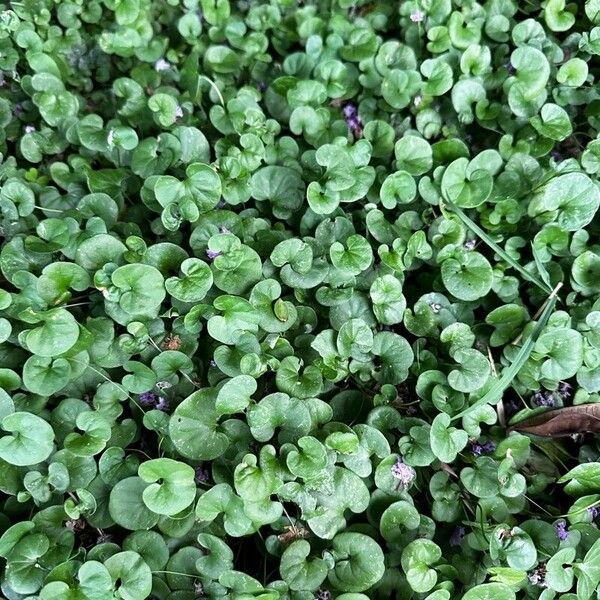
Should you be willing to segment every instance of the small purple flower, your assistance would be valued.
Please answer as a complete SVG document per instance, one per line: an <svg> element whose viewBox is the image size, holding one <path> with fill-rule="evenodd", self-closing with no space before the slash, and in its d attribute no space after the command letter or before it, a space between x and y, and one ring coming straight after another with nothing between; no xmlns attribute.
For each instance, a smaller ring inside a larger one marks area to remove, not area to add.
<svg viewBox="0 0 600 600"><path fill-rule="evenodd" d="M552 407L555 405L555 401L553 393L546 390L542 391L541 390L537 392L532 396L532 403L537 406L541 406Z"/></svg>
<svg viewBox="0 0 600 600"><path fill-rule="evenodd" d="M209 363L211 367L216 367L217 365L216 361L213 359L211 359Z"/></svg>
<svg viewBox="0 0 600 600"><path fill-rule="evenodd" d="M496 449L496 444L492 441L486 441L481 447L483 452L487 453L491 453L495 451Z"/></svg>
<svg viewBox="0 0 600 600"><path fill-rule="evenodd" d="M531 584L540 587L546 587L545 577L546 573L545 565L541 565L534 570L528 574L528 579Z"/></svg>
<svg viewBox="0 0 600 600"><path fill-rule="evenodd" d="M418 108L421 105L423 98L421 94L418 94L414 97L413 102L414 106Z"/></svg>
<svg viewBox="0 0 600 600"><path fill-rule="evenodd" d="M332 598L332 593L326 590L318 590L315 596L315 600L331 600Z"/></svg>
<svg viewBox="0 0 600 600"><path fill-rule="evenodd" d="M480 444L476 443L472 443L472 446L471 451L474 456L479 456L483 453L483 448Z"/></svg>
<svg viewBox="0 0 600 600"><path fill-rule="evenodd" d="M567 399L571 396L572 386L569 384L565 382L561 382L558 387L558 392L562 399Z"/></svg>
<svg viewBox="0 0 600 600"><path fill-rule="evenodd" d="M408 465L399 457L396 462L392 465L391 470L392 476L399 481L399 486L406 488L415 480L416 474L414 468Z"/></svg>
<svg viewBox="0 0 600 600"><path fill-rule="evenodd" d="M417 9L410 14L410 20L415 23L419 23L423 21L425 17L425 13L420 10Z"/></svg>
<svg viewBox="0 0 600 600"><path fill-rule="evenodd" d="M202 484L207 482L209 478L209 475L208 470L200 466L195 468L195 480L196 484Z"/></svg>
<svg viewBox="0 0 600 600"><path fill-rule="evenodd" d="M565 521L559 521L553 526L555 526L556 534L557 536L560 541L564 541L568 539L569 535Z"/></svg>
<svg viewBox="0 0 600 600"><path fill-rule="evenodd" d="M267 87L267 83L264 81L260 81L257 86L258 90L262 93L263 93L266 91Z"/></svg>
<svg viewBox="0 0 600 600"><path fill-rule="evenodd" d="M169 410L169 404L168 400L164 397L159 397L154 409L165 412Z"/></svg>
<svg viewBox="0 0 600 600"><path fill-rule="evenodd" d="M231 231L226 227L222 226L219 228L219 232L222 234L231 234Z"/></svg>
<svg viewBox="0 0 600 600"><path fill-rule="evenodd" d="M209 248L209 249L206 250L206 255L209 260L213 260L217 257L221 255L221 252L216 250L213 250Z"/></svg>
<svg viewBox="0 0 600 600"><path fill-rule="evenodd" d="M24 112L24 111L23 107L21 103L16 103L13 109L13 115L17 117L21 116Z"/></svg>
<svg viewBox="0 0 600 600"><path fill-rule="evenodd" d="M510 61L504 65L508 72L511 76L516 74L516 69L512 64Z"/></svg>
<svg viewBox="0 0 600 600"><path fill-rule="evenodd" d="M349 129L356 138L361 137L363 124L358 114L357 108L355 104L351 102L344 105L342 110L344 118Z"/></svg>
<svg viewBox="0 0 600 600"><path fill-rule="evenodd" d="M600 508L596 506L592 506L587 509L587 511L590 516L592 520L596 519L600 513Z"/></svg>
<svg viewBox="0 0 600 600"><path fill-rule="evenodd" d="M224 199L220 199L215 208L217 209L221 209L225 207L226 205L226 201L225 203Z"/></svg>
<svg viewBox="0 0 600 600"><path fill-rule="evenodd" d="M175 116L176 118L180 118L184 115L182 107L179 105L177 105L175 111Z"/></svg>
<svg viewBox="0 0 600 600"><path fill-rule="evenodd" d="M141 405L144 406L154 406L156 402L157 398L157 395L152 392L148 391L143 393L139 395L139 400Z"/></svg>
<svg viewBox="0 0 600 600"><path fill-rule="evenodd" d="M553 150L550 152L550 156L555 160L553 161L557 162L557 163L562 161L562 155L557 150Z"/></svg>
<svg viewBox="0 0 600 600"><path fill-rule="evenodd" d="M32 133L36 131L36 130L35 126L31 125L26 125L24 128L25 133Z"/></svg>
<svg viewBox="0 0 600 600"><path fill-rule="evenodd" d="M160 72L168 70L171 66L169 62L163 58L161 58L156 61L154 65L154 69L158 72Z"/></svg>
<svg viewBox="0 0 600 600"><path fill-rule="evenodd" d="M347 120L353 118L357 116L357 109L355 104L351 103L347 103L343 108L342 113L343 111L344 118Z"/></svg>
<svg viewBox="0 0 600 600"><path fill-rule="evenodd" d="M461 526L456 526L451 536L449 541L451 546L455 547L460 545L466 533L465 527Z"/></svg>
<svg viewBox="0 0 600 600"><path fill-rule="evenodd" d="M485 453L491 453L495 451L496 447L495 443L491 441L488 441L483 444L479 444L478 442L471 442L471 446L472 446L471 450L474 456L480 456Z"/></svg>
<svg viewBox="0 0 600 600"><path fill-rule="evenodd" d="M358 116L355 116L348 118L346 122L348 126L352 131L357 130L362 127L362 123L359 117Z"/></svg>
<svg viewBox="0 0 600 600"><path fill-rule="evenodd" d="M476 244L476 240L472 239L471 240L467 240L463 245L463 246L466 250L471 251L475 248Z"/></svg>
<svg viewBox="0 0 600 600"><path fill-rule="evenodd" d="M518 412L519 408L520 408L518 403L517 402L514 398L511 398L504 401L504 408L506 416L511 416Z"/></svg>

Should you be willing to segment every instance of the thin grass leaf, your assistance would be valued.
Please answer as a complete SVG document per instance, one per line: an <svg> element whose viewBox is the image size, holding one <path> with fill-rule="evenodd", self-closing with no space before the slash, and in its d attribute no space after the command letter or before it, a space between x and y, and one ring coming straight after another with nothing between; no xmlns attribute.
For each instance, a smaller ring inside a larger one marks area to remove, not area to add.
<svg viewBox="0 0 600 600"><path fill-rule="evenodd" d="M537 270L543 282L550 288L551 288L550 276L539 255L538 251L533 243L531 243L531 247Z"/></svg>
<svg viewBox="0 0 600 600"><path fill-rule="evenodd" d="M544 328L548 320L554 309L557 299L555 294L549 300L531 334L524 343L512 363L501 375L487 393L470 406L456 415L452 417L452 421L459 419L482 406L489 404L495 404L501 399L504 392L510 385L531 354L537 339Z"/></svg>
<svg viewBox="0 0 600 600"><path fill-rule="evenodd" d="M528 281L534 284L547 293L552 292L552 286L529 272L523 267L503 249L490 238L488 234L484 231L459 208L449 201L444 202L452 212L457 215L464 225L474 233L486 244L496 252L501 258L515 269Z"/></svg>

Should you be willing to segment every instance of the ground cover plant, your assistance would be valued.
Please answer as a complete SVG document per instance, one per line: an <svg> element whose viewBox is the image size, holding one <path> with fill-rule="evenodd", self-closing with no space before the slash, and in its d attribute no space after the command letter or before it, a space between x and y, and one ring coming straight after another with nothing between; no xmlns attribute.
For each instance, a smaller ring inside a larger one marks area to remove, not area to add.
<svg viewBox="0 0 600 600"><path fill-rule="evenodd" d="M347 0L23 0L9 3L0 14L0 595L8 600L285 599L571 600L597 598L600 579L600 340L600 187L599 1Z"/></svg>

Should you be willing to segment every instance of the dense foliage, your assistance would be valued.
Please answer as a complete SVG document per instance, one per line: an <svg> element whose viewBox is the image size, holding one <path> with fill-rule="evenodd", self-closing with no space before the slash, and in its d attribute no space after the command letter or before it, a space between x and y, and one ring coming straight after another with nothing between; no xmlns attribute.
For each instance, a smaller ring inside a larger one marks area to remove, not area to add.
<svg viewBox="0 0 600 600"><path fill-rule="evenodd" d="M21 0L0 12L0 270L0 536L1 595L9 600L122 600L217 598L279 600L394 598L497 600L524 598L586 600L596 596L600 578L600 446L589 432L600 427L600 269L600 184L600 1L530 0L376 0ZM552 421L547 410L571 406Z"/></svg>

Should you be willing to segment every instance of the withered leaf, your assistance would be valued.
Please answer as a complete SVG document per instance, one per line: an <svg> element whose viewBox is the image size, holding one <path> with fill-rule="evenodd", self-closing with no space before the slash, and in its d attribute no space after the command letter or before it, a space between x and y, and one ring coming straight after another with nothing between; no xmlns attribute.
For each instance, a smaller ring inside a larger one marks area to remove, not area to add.
<svg viewBox="0 0 600 600"><path fill-rule="evenodd" d="M600 433L600 403L593 403L546 411L510 425L508 431L515 431L545 437L564 437L579 433Z"/></svg>

